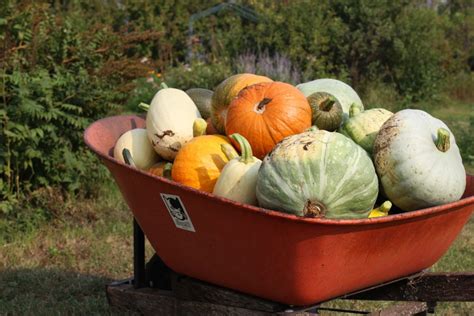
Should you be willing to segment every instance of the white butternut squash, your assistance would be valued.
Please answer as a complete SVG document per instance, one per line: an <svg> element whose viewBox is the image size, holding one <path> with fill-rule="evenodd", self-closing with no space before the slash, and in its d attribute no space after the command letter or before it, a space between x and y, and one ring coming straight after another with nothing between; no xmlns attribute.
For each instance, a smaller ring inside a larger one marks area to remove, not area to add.
<svg viewBox="0 0 474 316"><path fill-rule="evenodd" d="M154 150L147 136L147 132L145 129L137 128L128 131L121 135L117 141L114 148L114 158L115 158L123 163L125 163L122 152L123 152L123 149L128 149L130 153L133 157L136 167L142 170L145 170L149 168L159 160L159 156Z"/></svg>
<svg viewBox="0 0 474 316"><path fill-rule="evenodd" d="M239 202L252 205L257 205L256 190L258 171L262 162L257 158L253 156L251 147L249 143L244 137L236 133L229 136L237 142L238 142L241 149L241 156L230 160L224 167L213 190L213 194L220 196ZM229 145L223 145L224 154L228 151L224 146L231 146Z"/></svg>
<svg viewBox="0 0 474 316"><path fill-rule="evenodd" d="M172 161L182 146L193 138L193 124L196 119L201 117L198 109L192 99L182 90L171 88L165 88L158 91L153 98L148 110L146 118L146 128L149 140L157 153L163 158L167 160Z"/></svg>

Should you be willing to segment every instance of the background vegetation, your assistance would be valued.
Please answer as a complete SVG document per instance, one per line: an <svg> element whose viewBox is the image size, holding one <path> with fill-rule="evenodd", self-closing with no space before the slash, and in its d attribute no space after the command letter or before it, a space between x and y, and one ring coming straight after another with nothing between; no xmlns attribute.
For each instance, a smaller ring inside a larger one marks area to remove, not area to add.
<svg viewBox="0 0 474 316"><path fill-rule="evenodd" d="M322 77L337 78L350 84L358 91L367 107L382 106L395 111L405 108L421 108L444 120L454 132L467 170L474 173L474 50L473 45L474 5L472 0L456 0L445 3L418 1L363 0L273 1L244 0L236 2L245 8L229 6L194 23L192 36L188 33L190 17L221 2L195 0L131 1L96 0L26 1L0 0L0 248L0 269L52 267L92 274L115 278L129 273L129 230L126 224L130 218L107 172L84 145L82 135L84 128L101 117L124 112L137 112L136 104L151 99L161 80L176 88L206 87L211 89L229 75L240 72L254 72L294 84ZM7 287L23 289L11 272L0 276L0 284L16 283ZM80 260L76 249L88 248L93 252ZM474 245L470 236L459 248L466 249ZM100 256L110 252L114 254L107 263L101 262ZM121 257L111 249L125 249L128 255ZM6 288L0 287L0 297L9 297ZM474 269L471 259L464 268ZM28 278L35 278L35 272L28 271ZM0 298L0 309L8 303ZM79 223L83 230L74 230ZM474 254L463 250L472 259ZM86 241L76 234L84 234ZM40 239L47 245L38 245Z"/></svg>

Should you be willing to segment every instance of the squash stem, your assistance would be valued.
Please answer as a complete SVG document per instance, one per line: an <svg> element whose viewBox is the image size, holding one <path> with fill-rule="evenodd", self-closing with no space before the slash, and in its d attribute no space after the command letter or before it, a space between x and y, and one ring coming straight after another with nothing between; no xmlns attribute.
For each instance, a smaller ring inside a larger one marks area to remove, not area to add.
<svg viewBox="0 0 474 316"><path fill-rule="evenodd" d="M203 119L202 118L198 118L194 121L193 126L193 137L196 137L204 135L206 131L207 126L207 122Z"/></svg>
<svg viewBox="0 0 474 316"><path fill-rule="evenodd" d="M304 207L303 212L305 217L315 218L316 217L324 217L327 211L327 210L326 206L322 203L318 201L315 201L307 200Z"/></svg>
<svg viewBox="0 0 474 316"><path fill-rule="evenodd" d="M378 207L380 208L378 208L380 212L387 214L390 210L392 206L392 203L388 200L383 203L383 204Z"/></svg>
<svg viewBox="0 0 474 316"><path fill-rule="evenodd" d="M437 138L435 142L437 149L443 152L447 152L449 150L450 146L450 133L447 129L443 128L439 128L437 132Z"/></svg>
<svg viewBox="0 0 474 316"><path fill-rule="evenodd" d="M335 97L331 96L329 96L322 101L319 106L320 109L327 112L330 111L335 102L337 101Z"/></svg>
<svg viewBox="0 0 474 316"><path fill-rule="evenodd" d="M241 151L241 155L240 162L242 162L246 164L251 163L255 161L255 159L253 156L253 154L251 146L245 137L237 133L233 134L229 136L238 143L240 147Z"/></svg>
<svg viewBox="0 0 474 316"><path fill-rule="evenodd" d="M162 89L166 89L169 88L167 84L164 82L163 81L160 85L161 90Z"/></svg>
<svg viewBox="0 0 474 316"><path fill-rule="evenodd" d="M148 111L150 107L150 105L146 103L141 102L138 106L139 108L145 111Z"/></svg>
<svg viewBox="0 0 474 316"><path fill-rule="evenodd" d="M388 200L383 203L383 204L376 208L375 208L370 212L369 217L370 218L374 218L378 217L387 216L392 206L392 203Z"/></svg>
<svg viewBox="0 0 474 316"><path fill-rule="evenodd" d="M130 149L124 148L122 151L122 153L124 160L126 164L136 168L136 166L133 159L131 154L129 150Z"/></svg>
<svg viewBox="0 0 474 316"><path fill-rule="evenodd" d="M349 117L351 118L355 116L361 112L362 112L362 107L359 105L355 103L352 103L349 110Z"/></svg>
<svg viewBox="0 0 474 316"><path fill-rule="evenodd" d="M235 158L239 157L238 154L232 145L228 144L222 144L221 147L222 152L223 152L229 161Z"/></svg>
<svg viewBox="0 0 474 316"><path fill-rule="evenodd" d="M171 172L172 172L172 168L173 164L171 162L167 162L164 167L163 170L163 177L164 177L170 180L172 179Z"/></svg>

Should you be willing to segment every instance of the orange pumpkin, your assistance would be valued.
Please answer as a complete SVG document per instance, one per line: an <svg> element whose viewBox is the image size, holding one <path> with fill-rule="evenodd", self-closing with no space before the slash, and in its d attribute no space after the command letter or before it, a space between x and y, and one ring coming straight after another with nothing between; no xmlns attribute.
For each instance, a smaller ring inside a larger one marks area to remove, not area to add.
<svg viewBox="0 0 474 316"><path fill-rule="evenodd" d="M147 171L151 174L162 177L169 177L169 172L171 168L170 167L171 163L166 161L161 161L157 163L156 163L150 167Z"/></svg>
<svg viewBox="0 0 474 316"><path fill-rule="evenodd" d="M225 124L227 109L233 99L237 96L240 91L246 87L257 83L266 82L273 82L270 78L253 74L245 73L234 75L221 82L216 88L212 97L211 104L211 121L216 130L221 134L225 134Z"/></svg>
<svg viewBox="0 0 474 316"><path fill-rule="evenodd" d="M240 92L237 98L234 99L228 109L226 123L226 132L228 136L237 132L248 140L253 150L255 157L262 159L266 154L272 150L275 145L285 137L303 132L311 126L312 113L311 108L305 96L296 88L289 84L281 82L272 82L270 83L261 83L250 86Z"/></svg>
<svg viewBox="0 0 474 316"><path fill-rule="evenodd" d="M221 145L231 143L227 137L220 135L202 135L194 138L180 149L174 161L171 175L173 180L182 184L204 191L211 193L220 174L222 169L229 160L221 149Z"/></svg>
<svg viewBox="0 0 474 316"><path fill-rule="evenodd" d="M209 135L218 134L220 133L217 131L212 123L211 118L209 118L205 121L207 122L207 127L205 133L205 134Z"/></svg>

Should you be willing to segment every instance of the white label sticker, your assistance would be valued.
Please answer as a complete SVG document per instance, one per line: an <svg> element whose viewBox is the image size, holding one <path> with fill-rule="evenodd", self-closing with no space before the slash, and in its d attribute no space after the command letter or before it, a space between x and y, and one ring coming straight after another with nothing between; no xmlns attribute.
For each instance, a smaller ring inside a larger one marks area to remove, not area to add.
<svg viewBox="0 0 474 316"><path fill-rule="evenodd" d="M189 231L196 232L190 218L186 210L184 205L179 196L175 195L160 193L161 196L168 211L176 226L177 227Z"/></svg>

